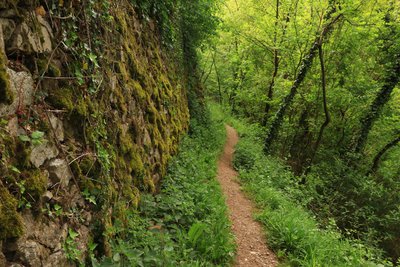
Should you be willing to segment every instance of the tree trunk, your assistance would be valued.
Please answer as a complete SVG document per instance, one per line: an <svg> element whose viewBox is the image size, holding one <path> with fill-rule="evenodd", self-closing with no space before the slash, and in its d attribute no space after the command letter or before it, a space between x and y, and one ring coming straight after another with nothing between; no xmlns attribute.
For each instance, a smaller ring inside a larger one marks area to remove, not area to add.
<svg viewBox="0 0 400 267"><path fill-rule="evenodd" d="M375 157L373 161L373 164L371 168L367 174L368 175L372 173L375 173L378 169L380 161L383 155L390 149L396 146L400 141L400 134L399 136L384 146L378 153Z"/></svg>
<svg viewBox="0 0 400 267"><path fill-rule="evenodd" d="M219 94L219 101L221 105L223 102L222 90L221 87L220 78L219 74L218 69L215 58L215 52L213 55L213 63L217 79Z"/></svg>
<svg viewBox="0 0 400 267"><path fill-rule="evenodd" d="M209 70L206 75L205 74L206 73L204 69L202 76L201 74L200 80L202 81L202 84L205 84L209 77L211 73L215 63L214 57L215 57L213 54L213 61L211 63ZM205 77L203 80L204 75L205 75Z"/></svg>
<svg viewBox="0 0 400 267"><path fill-rule="evenodd" d="M326 75L324 59L322 46L321 45L318 49L321 68L321 82L323 98L323 105L325 116L325 120L323 124L321 125L318 136L312 151L312 154L308 163L308 165L306 169L306 175L310 171L316 154L322 140L323 134L325 129L329 124L331 120L327 104L326 89Z"/></svg>
<svg viewBox="0 0 400 267"><path fill-rule="evenodd" d="M266 126L268 118L268 115L270 111L271 107L271 103L273 96L275 81L276 78L278 73L279 65L279 52L277 46L277 36L278 28L279 12L280 0L276 0L276 12L274 28L274 40L273 38L274 46L274 69L271 81L270 82L268 89L267 100L267 102L265 106L264 115L262 122L262 126Z"/></svg>
<svg viewBox="0 0 400 267"><path fill-rule="evenodd" d="M387 55L387 60L389 60L389 64L387 63L385 64L389 65L385 72L384 82L382 87L370 107L369 111L361 121L361 131L354 150L355 153L363 153L368 137L370 131L374 123L379 117L382 110L385 105L390 99L392 92L395 87L400 81L400 47L394 48L394 46L400 46L395 42L397 41L389 38L396 36L396 31L395 26L390 25L393 21L391 18L390 14L387 14L385 18L386 27L388 27L388 36L385 35L382 39L386 42L384 51ZM394 51L391 53L387 51Z"/></svg>
<svg viewBox="0 0 400 267"><path fill-rule="evenodd" d="M312 139L309 122L308 120L310 108L306 106L303 111L300 117L298 124L296 128L296 132L293 138L290 150L289 149L290 153L288 162L293 172L296 176L300 176L303 173L304 167L307 163L307 159L309 158L310 152L310 144Z"/></svg>
<svg viewBox="0 0 400 267"><path fill-rule="evenodd" d="M334 25L342 16L341 14L332 20L330 19L332 15L336 10L335 6L331 6L327 12L324 19L326 21L331 20L328 24L324 26L323 30L317 37L309 51L308 55L303 58L301 67L294 83L291 88L290 92L284 99L277 113L276 114L264 143L264 152L269 154L272 143L276 138L283 121L283 118L287 109L288 109L297 93L299 87L305 78L307 73L311 67L314 58L317 50L322 44L323 40L332 30Z"/></svg>

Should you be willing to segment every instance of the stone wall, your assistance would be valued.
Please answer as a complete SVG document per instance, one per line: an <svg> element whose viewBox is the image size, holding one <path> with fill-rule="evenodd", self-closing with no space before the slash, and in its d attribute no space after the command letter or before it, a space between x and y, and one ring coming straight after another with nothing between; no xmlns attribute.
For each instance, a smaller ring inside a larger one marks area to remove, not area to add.
<svg viewBox="0 0 400 267"><path fill-rule="evenodd" d="M118 0L109 6L103 1L86 7L77 1L48 1L23 1L6 1L0 5L0 213L0 266L66 266L73 265L74 260L83 262L88 256L111 255L109 240L113 238L113 232L108 229L116 222L124 223L127 209L137 207L142 191L156 192L160 180L165 173L168 161L175 152L181 135L186 131L188 123L188 112L186 95L178 67L170 53L163 52L158 36L157 26L152 20L139 20L135 10L128 1ZM88 250L88 243L97 245L96 249Z"/></svg>

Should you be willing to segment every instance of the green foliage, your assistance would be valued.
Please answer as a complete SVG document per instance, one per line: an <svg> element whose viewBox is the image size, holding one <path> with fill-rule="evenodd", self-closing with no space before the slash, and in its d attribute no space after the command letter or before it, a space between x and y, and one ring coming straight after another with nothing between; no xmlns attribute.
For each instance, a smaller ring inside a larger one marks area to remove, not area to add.
<svg viewBox="0 0 400 267"><path fill-rule="evenodd" d="M234 247L223 197L216 179L216 162L225 139L224 130L220 121L209 121L208 126L196 124L192 126L192 134L183 139L178 155L172 160L158 195L142 195L139 212L132 210L128 211L128 217L123 221L119 221L109 230L117 235L112 243L113 257L104 260L102 265L113 264L120 266L134 265L139 266L207 266L211 265L226 266L230 261L233 255Z"/></svg>
<svg viewBox="0 0 400 267"><path fill-rule="evenodd" d="M33 131L30 137L26 135L19 135L18 138L23 142L30 142L33 146L38 145L42 143L42 140L44 136L44 132L38 131Z"/></svg>
<svg viewBox="0 0 400 267"><path fill-rule="evenodd" d="M73 261L71 262L76 262L80 263L81 266L82 264L82 252L78 247L77 241L76 240L78 236L79 238L79 233L70 228L69 227L67 237L63 246L63 249L68 260Z"/></svg>
<svg viewBox="0 0 400 267"><path fill-rule="evenodd" d="M240 139L236 149L234 163L240 174L240 179L245 190L256 203L260 211L257 215L257 219L262 223L265 228L269 244L281 258L285 262L290 266L391 266L390 262L382 261L380 251L357 240L345 239L338 229L334 220L330 220L321 226L316 219L303 205L309 202L312 196L298 185L298 180L283 163L262 153L263 139L259 137L264 133L258 126L224 115L220 107L216 106L212 109L216 117L223 117L239 131Z"/></svg>
<svg viewBox="0 0 400 267"><path fill-rule="evenodd" d="M245 132L254 132L256 140L261 143L277 124L271 125L283 103L287 103L293 84L299 83L298 76L302 61L310 56L308 52L314 42L316 33L320 33L326 23L323 19L327 12L329 3L337 3L337 11L332 17L341 16L328 36L322 40L323 69L320 60L315 57L305 78L297 89L297 94L284 114L281 128L270 148L270 154L279 157L297 177L292 179L299 190L296 194L306 208L310 209L322 225L328 226L330 220L334 219L341 233L346 236L363 240L366 244L379 247L395 262L400 258L398 207L400 200L394 192L398 191L400 145L396 145L384 152L376 171L371 171L374 159L387 144L398 136L400 119L400 92L398 82L400 41L399 14L400 6L398 1L309 1L305 0L293 1L287 0L265 1L227 0L217 15L222 19L215 36L210 39L206 48L202 50L201 65L208 96L224 104L224 108L255 123L266 123L264 129L253 129ZM260 148L253 145L246 137L238 146L234 164L238 168L265 168L257 165ZM324 99L322 87L323 81L326 94ZM326 125L327 112L330 119Z"/></svg>

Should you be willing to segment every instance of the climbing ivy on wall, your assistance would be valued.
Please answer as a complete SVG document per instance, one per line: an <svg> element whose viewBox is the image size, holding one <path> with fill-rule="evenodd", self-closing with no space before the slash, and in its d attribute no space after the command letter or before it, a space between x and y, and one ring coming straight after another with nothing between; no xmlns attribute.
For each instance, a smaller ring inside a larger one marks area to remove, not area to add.
<svg viewBox="0 0 400 267"><path fill-rule="evenodd" d="M110 256L111 249L108 242L115 233L109 230L116 220L127 223L126 210L137 208L142 192L156 193L171 158L176 152L182 135L187 131L189 118L187 99L188 92L183 62L181 21L188 10L186 1L93 1L41 1L17 2L0 5L0 9L15 8L21 21L32 23L39 19L45 19L52 31L52 49L44 53L32 53L25 55L20 51L0 56L0 83L9 86L9 78L6 72L7 62L19 64L35 79L35 103L17 115L17 126L23 126L26 133L22 138L7 136L8 121L1 121L0 136L1 169L8 178L0 178L0 220L3 227L0 232L1 239L24 235L20 213L24 211L35 211L36 220L52 220L62 217L77 234L80 226L74 225L72 218L83 212L90 212L94 222L91 226L91 237L98 246L91 253ZM47 162L37 167L31 165L29 155L34 147L32 135L39 133L57 151L56 156L65 162L67 171L71 176L69 187L57 190L58 197L50 203L43 199L43 194L54 189L47 187L48 179L45 175L48 167ZM55 130L49 120L50 114L62 121L65 138L61 141L54 136ZM69 194L78 194L84 201L78 210L71 210L67 200ZM8 90L1 89L1 105L11 102L12 98ZM190 47L194 53L201 42L199 36L191 35L198 40ZM192 32L200 29L200 25L185 25ZM85 235L70 236L74 244ZM211 13L202 12L204 21Z"/></svg>

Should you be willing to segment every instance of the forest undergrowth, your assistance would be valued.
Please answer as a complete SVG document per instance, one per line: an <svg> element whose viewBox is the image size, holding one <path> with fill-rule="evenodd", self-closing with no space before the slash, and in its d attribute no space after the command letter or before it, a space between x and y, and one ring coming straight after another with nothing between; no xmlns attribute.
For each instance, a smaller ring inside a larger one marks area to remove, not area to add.
<svg viewBox="0 0 400 267"><path fill-rule="evenodd" d="M157 195L143 195L141 201L139 210L130 210L126 221L117 223L109 231L114 233L117 237L112 243L113 257L103 260L100 266L227 266L231 262L235 249L233 238L230 232L230 225L224 200L218 183L216 179L216 163L225 142L225 131L220 117L217 121L206 118L207 125L192 118L190 134L183 139L180 147L180 151L171 162L166 176ZM99 266L98 262L93 262L93 266Z"/></svg>
<svg viewBox="0 0 400 267"><path fill-rule="evenodd" d="M393 266L390 261L384 259L380 250L359 240L347 238L340 232L333 218L323 218L324 221L306 207L316 196L312 188L299 185L299 180L281 160L270 156L266 156L263 152L263 129L257 124L246 122L246 120L229 115L224 108L217 104L211 104L213 117L219 120L223 120L237 129L240 139L236 149L234 160L234 166L239 172L242 185L244 189L256 204L258 209L256 216L257 220L261 222L264 227L269 245L277 254L283 266Z"/></svg>

